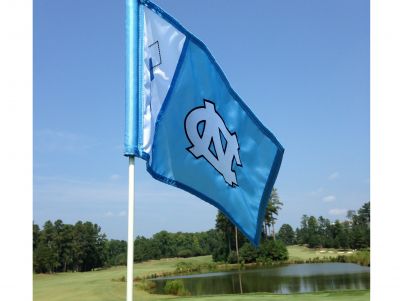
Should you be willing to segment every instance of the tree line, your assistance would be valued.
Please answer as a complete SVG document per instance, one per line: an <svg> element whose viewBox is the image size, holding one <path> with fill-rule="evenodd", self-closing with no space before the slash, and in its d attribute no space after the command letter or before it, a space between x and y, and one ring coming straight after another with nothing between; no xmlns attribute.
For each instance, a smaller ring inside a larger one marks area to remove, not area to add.
<svg viewBox="0 0 400 301"><path fill-rule="evenodd" d="M286 245L300 244L312 248L318 247L344 249L369 249L370 245L370 202L364 203L357 211L353 210L348 210L346 220L342 221L337 220L332 221L327 218L303 215L301 220L300 227L295 230L288 224L283 224L275 235L275 224L280 210L283 204L280 199L277 190L274 188L271 194L266 212L260 246L259 248L253 247L245 237L240 232L236 232L235 226L226 218L222 212L218 212L216 220L216 230L220 238L216 248L212 250L213 261L222 261L231 263L238 262L245 262L286 260L288 256ZM239 252L235 252L236 244L236 234Z"/></svg>
<svg viewBox="0 0 400 301"><path fill-rule="evenodd" d="M56 220L54 223L50 221L45 222L42 229L36 224L33 224L33 270L37 273L48 273L72 271L89 271L97 268L109 266L126 264L126 242L121 240L108 240L105 234L101 232L101 228L95 223L79 221L73 225L69 224L65 224L60 220Z"/></svg>
<svg viewBox="0 0 400 301"><path fill-rule="evenodd" d="M98 268L120 265L126 265L127 257L127 242L123 240L108 239L97 224L79 221L73 225L63 223L60 219L54 222L46 221L42 229L37 224L33 224L33 270L37 273L48 273L74 271L89 271ZM218 243L219 237L216 230L214 229L205 232L191 233L172 233L165 231L161 231L155 234L150 238L139 236L134 240L134 261L139 262L154 259L177 257L189 257L205 255L209 255Z"/></svg>
<svg viewBox="0 0 400 301"><path fill-rule="evenodd" d="M370 201L362 205L359 211L349 210L345 221L336 220L332 221L327 218L303 215L301 221L301 226L294 231L290 225L286 224L282 225L278 233L278 237L288 245L297 244L301 244L306 245L311 248L317 247L350 249L365 249L370 247Z"/></svg>
<svg viewBox="0 0 400 301"><path fill-rule="evenodd" d="M108 240L105 234L101 232L101 228L95 223L78 221L75 225L64 224L60 219L53 222L47 221L41 230L37 224L33 224L33 270L38 273L47 273L73 271L88 271L98 268L117 265L126 265L127 242L122 240ZM134 241L134 261L139 262L154 259L177 257L191 257L212 254L214 261L237 262L238 258L235 249L235 226L219 211L216 218L216 228L205 232L189 233L180 232L176 233L161 231L148 238L139 235ZM273 189L263 225L263 242L269 234L275 240L275 230L274 226L277 219L278 212L282 205L276 190ZM250 245L249 241L238 230L238 240L241 260L249 263L258 251ZM287 254L286 247L279 243L267 247L282 249L283 254ZM260 254L255 257L264 256L266 254Z"/></svg>
<svg viewBox="0 0 400 301"><path fill-rule="evenodd" d="M299 228L294 229L288 224L283 224L276 234L275 227L279 212L283 205L276 189L272 190L263 224L260 247L256 249L222 212L217 212L215 228L204 232L190 233L161 231L148 238L139 235L134 241L134 262L140 262L153 259L177 257L189 257L205 255L212 255L213 261L233 263L239 262L272 261L280 261L288 259L288 253L286 245L301 244L313 248L317 247L362 249L370 246L370 202L366 203L357 211L352 210L348 212L346 221L337 220L333 222L326 218L303 215ZM63 223L60 219L53 222L47 221L41 229L37 224L33 224L33 270L38 273L47 273L73 271L88 271L99 268L117 265L126 265L127 242L123 240L108 239L97 224L79 221L73 225ZM238 252L235 250L237 241Z"/></svg>
<svg viewBox="0 0 400 301"><path fill-rule="evenodd" d="M165 231L161 231L155 234L150 239L143 236L139 236L135 239L134 246L135 250L134 257L134 261L139 262L154 259L177 257L189 257L207 255L211 254L212 250L215 249L219 242L220 236L214 228L206 232L186 233L182 232L172 233Z"/></svg>

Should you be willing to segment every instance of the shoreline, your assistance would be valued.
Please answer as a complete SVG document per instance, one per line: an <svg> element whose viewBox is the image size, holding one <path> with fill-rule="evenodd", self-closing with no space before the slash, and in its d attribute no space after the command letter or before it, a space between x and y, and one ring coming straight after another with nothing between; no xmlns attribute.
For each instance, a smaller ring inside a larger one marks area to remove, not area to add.
<svg viewBox="0 0 400 301"><path fill-rule="evenodd" d="M265 262L243 263L237 263L233 264L225 263L212 263L211 268L209 264L203 264L195 265L192 269L189 267L180 271L178 267L173 271L162 271L142 276L136 276L133 281L150 280L165 277L167 277L200 274L205 274L215 272L238 270L275 267L283 266L293 264L307 264L330 263L351 263L360 265L370 267L369 259L367 264L351 257L353 255L357 256L357 252L366 252L364 251L357 251L347 255L340 255L333 257L324 257L320 258L318 257L306 259L289 259L285 261L279 261L264 263ZM174 258L175 260L179 260L181 258Z"/></svg>

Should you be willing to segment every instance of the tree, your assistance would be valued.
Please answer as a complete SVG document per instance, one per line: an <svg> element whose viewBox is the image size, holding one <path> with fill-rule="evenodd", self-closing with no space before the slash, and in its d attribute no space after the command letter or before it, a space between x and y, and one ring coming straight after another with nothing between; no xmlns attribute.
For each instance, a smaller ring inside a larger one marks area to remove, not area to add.
<svg viewBox="0 0 400 301"><path fill-rule="evenodd" d="M97 224L93 224L90 222L81 223L83 222L79 221L74 225L73 233L72 231L73 240L71 248L72 250L72 261L73 267L75 271L89 271L104 265L106 259L105 252L105 242L106 238L105 234L101 234L101 228Z"/></svg>
<svg viewBox="0 0 400 301"><path fill-rule="evenodd" d="M46 272L53 273L59 265L57 247L54 240L55 236L55 231L53 223L50 221L46 221L43 227L42 231L40 231L35 251L33 255L34 263L34 270L37 272Z"/></svg>
<svg viewBox="0 0 400 301"><path fill-rule="evenodd" d="M368 228L370 227L370 202L368 202L364 204L363 205L358 211L358 223L364 225Z"/></svg>
<svg viewBox="0 0 400 301"><path fill-rule="evenodd" d="M318 234L318 224L317 220L314 216L310 216L308 220L307 230L308 242L309 247L314 248L318 246L320 246L320 237Z"/></svg>
<svg viewBox="0 0 400 301"><path fill-rule="evenodd" d="M234 234L234 226L228 218L220 211L218 211L216 219L216 226L215 226L217 230L222 232L225 236L228 249L228 253L229 251L230 253L233 248Z"/></svg>
<svg viewBox="0 0 400 301"><path fill-rule="evenodd" d="M343 231L342 236L339 236L339 241L342 249L347 249L350 247L351 235L351 226L349 221L346 221L342 222Z"/></svg>
<svg viewBox="0 0 400 301"><path fill-rule="evenodd" d="M336 220L333 226L334 246L336 248L347 248L348 246L348 235L345 231L344 224L342 223L338 220Z"/></svg>
<svg viewBox="0 0 400 301"><path fill-rule="evenodd" d="M321 246L326 247L333 247L333 240L331 228L331 224L330 220L320 216L318 219L318 230L317 230L320 241Z"/></svg>
<svg viewBox="0 0 400 301"><path fill-rule="evenodd" d="M307 244L308 242L308 221L309 217L306 215L304 213L301 219L301 223L300 228L296 234L297 243L300 244Z"/></svg>
<svg viewBox="0 0 400 301"><path fill-rule="evenodd" d="M159 248L162 258L173 257L175 257L177 252L176 241L175 237L168 232L166 231L162 231L153 235L153 238L157 247Z"/></svg>
<svg viewBox="0 0 400 301"><path fill-rule="evenodd" d="M370 245L370 202L362 204L364 205L358 210L356 214L352 216L352 222L351 233L352 239L350 243L351 247L357 249L368 248Z"/></svg>
<svg viewBox="0 0 400 301"><path fill-rule="evenodd" d="M105 245L106 259L106 266L126 265L127 259L127 242L123 240L118 240L110 239L112 240L107 240ZM136 260L136 253L143 254L139 249L139 253L135 250L135 262ZM135 248L136 250L136 240L135 242Z"/></svg>
<svg viewBox="0 0 400 301"><path fill-rule="evenodd" d="M211 255L214 262L223 262L227 261L229 254L230 254L227 248L224 234L220 231L216 231L216 243L213 247Z"/></svg>
<svg viewBox="0 0 400 301"><path fill-rule="evenodd" d="M288 224L283 224L279 230L278 235L279 239L283 241L286 245L290 245L294 244L295 238L295 232L294 232L292 227Z"/></svg>
<svg viewBox="0 0 400 301"><path fill-rule="evenodd" d="M247 263L251 262L255 262L257 258L259 255L258 250L249 243L246 242L240 249L239 252L240 261Z"/></svg>
<svg viewBox="0 0 400 301"><path fill-rule="evenodd" d="M59 264L57 271L62 271L66 272L68 267L72 262L72 250L71 252L73 237L73 226L64 224L61 219L54 222L54 235L53 239L56 247Z"/></svg>
<svg viewBox="0 0 400 301"><path fill-rule="evenodd" d="M267 228L272 235L274 240L275 240L275 231L274 226L276 222L279 210L280 210L283 204L280 200L277 190L277 189L273 188L268 202L267 209L265 215L265 224ZM264 231L266 232L266 236L268 235L268 231ZM271 226L272 228L272 232L271 231Z"/></svg>
<svg viewBox="0 0 400 301"><path fill-rule="evenodd" d="M260 256L273 261L280 261L287 260L288 258L288 251L283 241L279 240L270 240L266 242L260 247Z"/></svg>
<svg viewBox="0 0 400 301"><path fill-rule="evenodd" d="M352 220L353 216L357 213L356 212L355 210L348 210L346 216L346 217L348 220Z"/></svg>
<svg viewBox="0 0 400 301"><path fill-rule="evenodd" d="M235 228L234 224L219 210L216 217L216 222L215 229L218 234L218 236L223 238L221 243L223 245L217 245L212 251L213 259L216 261L227 261L229 254L236 249ZM248 242L248 240L239 230L237 233L238 248L239 250L244 243Z"/></svg>
<svg viewBox="0 0 400 301"><path fill-rule="evenodd" d="M40 228L38 225L33 223L33 231L32 235L33 243L33 250L34 252L37 247L39 242Z"/></svg>
<svg viewBox="0 0 400 301"><path fill-rule="evenodd" d="M301 232L299 228L297 227L296 226L295 233L295 243L297 244L301 244Z"/></svg>

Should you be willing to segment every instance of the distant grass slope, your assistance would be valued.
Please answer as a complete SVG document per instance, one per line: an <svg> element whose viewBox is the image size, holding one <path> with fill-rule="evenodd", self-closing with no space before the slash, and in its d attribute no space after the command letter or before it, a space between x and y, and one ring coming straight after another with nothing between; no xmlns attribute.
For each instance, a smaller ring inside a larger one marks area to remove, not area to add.
<svg viewBox="0 0 400 301"><path fill-rule="evenodd" d="M311 258L312 259L317 257L321 258L328 257L335 257L339 255L350 255L350 253L345 252L337 250L338 249L329 249L325 248L321 249L311 249L304 246L294 245L292 246L287 246L287 247L289 254L289 260L306 260Z"/></svg>
<svg viewBox="0 0 400 301"><path fill-rule="evenodd" d="M134 276L140 276L140 277L159 272L167 272L174 271L178 262L190 262L198 264L211 263L212 259L211 255L206 256L202 256L187 258L173 258L157 260L152 260L142 263L138 263L134 265Z"/></svg>

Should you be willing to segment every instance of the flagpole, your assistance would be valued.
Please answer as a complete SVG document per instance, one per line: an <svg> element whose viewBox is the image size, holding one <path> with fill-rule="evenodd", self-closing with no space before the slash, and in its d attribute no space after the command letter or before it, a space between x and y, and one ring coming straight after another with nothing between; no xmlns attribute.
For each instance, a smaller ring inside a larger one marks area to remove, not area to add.
<svg viewBox="0 0 400 301"><path fill-rule="evenodd" d="M239 257L238 242L238 235L237 226L235 226L235 235L236 247L237 261L239 265Z"/></svg>
<svg viewBox="0 0 400 301"><path fill-rule="evenodd" d="M134 187L134 179L135 175L134 171L135 161L135 156L129 156L129 178L128 183L129 181L128 198L128 239L127 262L127 296L126 301L133 301L133 274L134 252Z"/></svg>
<svg viewBox="0 0 400 301"><path fill-rule="evenodd" d="M136 145L137 141L137 110L136 105L138 101L139 75L138 68L139 35L138 31L139 19L139 0L126 0L126 17L125 21L126 33L126 97L127 111L126 120L127 120L126 127L129 131L125 135L125 139L129 138L127 143ZM130 149L129 158L128 200L128 228L127 251L127 266L126 289L126 301L133 301L133 289L134 285L133 280L134 250L134 184L134 172L135 158Z"/></svg>

